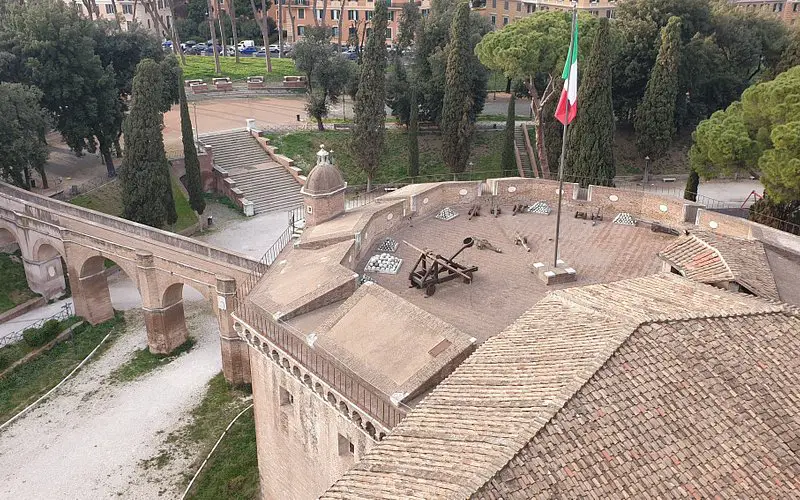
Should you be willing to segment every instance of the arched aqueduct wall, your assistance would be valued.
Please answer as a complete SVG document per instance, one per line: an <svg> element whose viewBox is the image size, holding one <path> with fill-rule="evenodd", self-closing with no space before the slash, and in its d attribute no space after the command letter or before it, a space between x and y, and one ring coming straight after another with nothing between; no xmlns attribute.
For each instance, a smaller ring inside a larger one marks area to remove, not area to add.
<svg viewBox="0 0 800 500"><path fill-rule="evenodd" d="M228 303L234 304L236 283L248 276L255 262L244 256L207 245L191 239L33 194L4 184L0 184L0 243L6 250L16 244L20 250L30 289L50 299L60 296L69 282L77 314L94 324L108 320L114 316L105 265L106 259L113 261L135 284L140 294L147 328L149 349L155 353L168 353L187 340L188 334L184 317L183 298L183 285L189 285L203 294L219 320L223 359L226 375L233 383L249 382L249 370L246 346L233 332Z"/></svg>

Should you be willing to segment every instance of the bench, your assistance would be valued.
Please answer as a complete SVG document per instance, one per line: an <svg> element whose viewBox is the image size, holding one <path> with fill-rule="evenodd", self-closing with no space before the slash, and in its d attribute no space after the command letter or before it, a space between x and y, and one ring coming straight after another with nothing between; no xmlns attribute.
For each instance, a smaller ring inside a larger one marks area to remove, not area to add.
<svg viewBox="0 0 800 500"><path fill-rule="evenodd" d="M333 126L334 130L351 130L352 126L351 124L347 123L334 123Z"/></svg>
<svg viewBox="0 0 800 500"><path fill-rule="evenodd" d="M265 87L264 76L251 76L247 78L247 84L248 90L264 89Z"/></svg>
<svg viewBox="0 0 800 500"><path fill-rule="evenodd" d="M233 86L230 78L225 77L223 78L212 78L212 82L216 89L217 90L225 91L229 91L233 90Z"/></svg>
<svg viewBox="0 0 800 500"><path fill-rule="evenodd" d="M283 81L283 87L288 88L302 88L306 87L307 80L305 76L284 76Z"/></svg>
<svg viewBox="0 0 800 500"><path fill-rule="evenodd" d="M666 177L661 180L665 183L667 183L676 182L676 178L674 177Z"/></svg>
<svg viewBox="0 0 800 500"><path fill-rule="evenodd" d="M203 82L199 83L192 83L190 86L191 90L193 94L206 93L207 93L209 89L207 84Z"/></svg>
<svg viewBox="0 0 800 500"><path fill-rule="evenodd" d="M201 79L188 79L186 80L185 81L185 86L187 87L191 87L193 83L194 84L200 84L205 82Z"/></svg>

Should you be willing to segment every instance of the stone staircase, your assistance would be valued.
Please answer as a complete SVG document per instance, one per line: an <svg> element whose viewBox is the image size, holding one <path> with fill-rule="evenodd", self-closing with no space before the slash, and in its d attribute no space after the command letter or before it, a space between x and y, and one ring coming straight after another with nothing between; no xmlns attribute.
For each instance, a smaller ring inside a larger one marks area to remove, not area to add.
<svg viewBox="0 0 800 500"><path fill-rule="evenodd" d="M521 163L523 168L524 176L528 178L532 178L535 177L531 161L532 160L529 156L525 144L524 132L521 125L515 127L515 146L519 152Z"/></svg>
<svg viewBox="0 0 800 500"><path fill-rule="evenodd" d="M253 203L255 214L291 209L302 205L300 186L293 176L282 166L272 160L253 137L245 129L200 135L200 141L213 147L214 163L229 173L230 177L244 194L245 198Z"/></svg>

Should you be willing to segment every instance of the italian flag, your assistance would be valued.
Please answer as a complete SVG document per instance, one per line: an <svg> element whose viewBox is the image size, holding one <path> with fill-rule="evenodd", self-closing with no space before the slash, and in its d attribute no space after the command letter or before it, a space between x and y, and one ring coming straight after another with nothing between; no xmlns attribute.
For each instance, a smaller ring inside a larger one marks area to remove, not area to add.
<svg viewBox="0 0 800 500"><path fill-rule="evenodd" d="M577 109L578 69L578 25L576 19L573 23L573 31L571 44L562 75L564 82L564 86L556 109L555 116L562 124L566 126L575 118Z"/></svg>

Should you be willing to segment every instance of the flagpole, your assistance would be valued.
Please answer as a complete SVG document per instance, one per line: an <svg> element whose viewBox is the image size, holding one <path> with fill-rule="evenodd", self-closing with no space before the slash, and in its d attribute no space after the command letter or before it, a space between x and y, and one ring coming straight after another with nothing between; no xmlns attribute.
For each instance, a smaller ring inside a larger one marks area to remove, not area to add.
<svg viewBox="0 0 800 500"><path fill-rule="evenodd" d="M558 194L557 219L556 224L554 257L553 266L557 268L559 257L559 246L560 226L562 206L563 186L563 176L567 138L567 132L569 124L569 118L570 106L569 97L566 100L565 121L567 122L563 125L562 142L562 148L558 174L559 183ZM570 32L570 47L568 55L573 53L574 32L577 14L577 3L573 3L572 24ZM567 92L569 92L571 71L567 76L566 84Z"/></svg>

